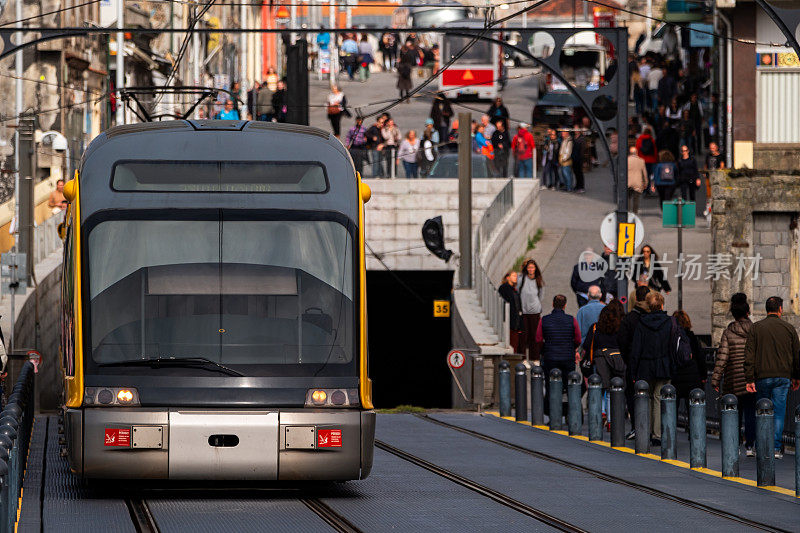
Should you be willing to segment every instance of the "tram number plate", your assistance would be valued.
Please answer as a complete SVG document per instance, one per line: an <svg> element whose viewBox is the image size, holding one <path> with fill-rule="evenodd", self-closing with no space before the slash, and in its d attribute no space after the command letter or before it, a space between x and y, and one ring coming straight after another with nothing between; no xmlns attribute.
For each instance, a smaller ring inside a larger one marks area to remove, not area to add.
<svg viewBox="0 0 800 533"><path fill-rule="evenodd" d="M319 429L317 432L317 448L332 447L342 447L342 433L341 429Z"/></svg>
<svg viewBox="0 0 800 533"><path fill-rule="evenodd" d="M105 434L104 445L108 447L130 447L131 439L131 430L128 428L105 428Z"/></svg>

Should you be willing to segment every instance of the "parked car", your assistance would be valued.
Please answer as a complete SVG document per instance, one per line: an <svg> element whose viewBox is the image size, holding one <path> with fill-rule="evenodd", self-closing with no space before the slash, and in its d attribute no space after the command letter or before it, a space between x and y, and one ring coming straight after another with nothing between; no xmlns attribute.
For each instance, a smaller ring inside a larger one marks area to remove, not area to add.
<svg viewBox="0 0 800 533"><path fill-rule="evenodd" d="M441 155L434 163L428 176L430 178L458 178L458 154L454 153L446 153ZM472 172L473 178L486 178L490 177L486 158L478 154L472 154Z"/></svg>

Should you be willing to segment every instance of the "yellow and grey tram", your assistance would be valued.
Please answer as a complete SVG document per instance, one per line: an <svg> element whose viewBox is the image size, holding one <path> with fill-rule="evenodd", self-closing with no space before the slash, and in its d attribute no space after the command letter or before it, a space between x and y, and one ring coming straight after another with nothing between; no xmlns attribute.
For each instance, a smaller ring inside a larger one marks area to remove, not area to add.
<svg viewBox="0 0 800 533"><path fill-rule="evenodd" d="M366 478L372 466L375 421L367 362L363 207L370 194L341 143L328 133L310 127L241 121L175 121L118 126L98 136L86 151L75 179L66 184L64 192L69 201L62 283L61 356L64 374L66 451L72 471L85 478L280 480L346 480Z"/></svg>

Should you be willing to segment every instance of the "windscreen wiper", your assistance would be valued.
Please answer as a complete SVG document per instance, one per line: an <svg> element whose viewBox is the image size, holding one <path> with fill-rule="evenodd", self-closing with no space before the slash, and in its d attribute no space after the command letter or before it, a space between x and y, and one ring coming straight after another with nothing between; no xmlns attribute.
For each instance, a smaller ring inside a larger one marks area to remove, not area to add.
<svg viewBox="0 0 800 533"><path fill-rule="evenodd" d="M204 367L210 370L216 370L222 373L234 376L245 376L240 372L212 360L202 357L170 358L155 358L135 359L104 363L97 364L102 367L119 366L148 366L155 368L162 366L189 367Z"/></svg>

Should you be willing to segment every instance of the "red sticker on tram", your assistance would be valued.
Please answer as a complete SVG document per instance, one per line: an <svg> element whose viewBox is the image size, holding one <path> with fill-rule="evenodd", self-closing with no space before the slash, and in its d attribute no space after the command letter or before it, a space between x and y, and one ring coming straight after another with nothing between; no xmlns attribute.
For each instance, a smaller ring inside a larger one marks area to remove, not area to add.
<svg viewBox="0 0 800 533"><path fill-rule="evenodd" d="M108 447L130 447L131 429L111 428L105 428L105 434L104 445Z"/></svg>
<svg viewBox="0 0 800 533"><path fill-rule="evenodd" d="M342 447L342 433L341 429L320 429L317 433L317 448L332 447Z"/></svg>

